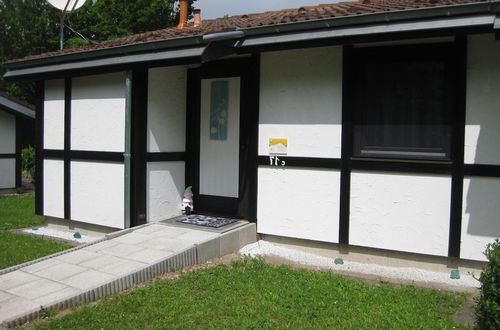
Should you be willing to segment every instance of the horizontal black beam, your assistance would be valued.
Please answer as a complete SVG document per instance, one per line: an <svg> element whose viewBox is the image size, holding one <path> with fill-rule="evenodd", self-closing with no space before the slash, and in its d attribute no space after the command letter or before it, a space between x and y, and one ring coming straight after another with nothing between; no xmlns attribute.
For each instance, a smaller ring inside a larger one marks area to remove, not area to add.
<svg viewBox="0 0 500 330"><path fill-rule="evenodd" d="M81 151L73 150L69 152L69 158L72 160L79 160L102 161L124 162L124 157L123 153L119 152L90 151ZM43 149L43 158L59 158L63 161L65 154L64 150Z"/></svg>
<svg viewBox="0 0 500 330"><path fill-rule="evenodd" d="M146 156L146 161L149 162L173 161L185 161L186 157L185 152L155 152L153 153L147 153Z"/></svg>
<svg viewBox="0 0 500 330"><path fill-rule="evenodd" d="M444 162L428 161L418 161L392 160L386 159L382 160L352 158L350 162L350 168L353 170L374 170L378 171L401 172L421 173L442 174L451 174L451 162L443 161Z"/></svg>
<svg viewBox="0 0 500 330"><path fill-rule="evenodd" d="M500 165L491 165L469 164L471 165L466 164L465 167L464 174L467 176L474 176L495 177L500 177Z"/></svg>
<svg viewBox="0 0 500 330"><path fill-rule="evenodd" d="M10 154L11 153L6 153L4 154L0 154L0 159L4 159L17 158L15 157L19 155L19 154L14 153Z"/></svg>
<svg viewBox="0 0 500 330"><path fill-rule="evenodd" d="M304 157L296 157L282 156L279 155L275 156L258 156L258 165L263 166L292 167L306 167L317 168L336 169L340 169L340 159L332 158L326 158Z"/></svg>

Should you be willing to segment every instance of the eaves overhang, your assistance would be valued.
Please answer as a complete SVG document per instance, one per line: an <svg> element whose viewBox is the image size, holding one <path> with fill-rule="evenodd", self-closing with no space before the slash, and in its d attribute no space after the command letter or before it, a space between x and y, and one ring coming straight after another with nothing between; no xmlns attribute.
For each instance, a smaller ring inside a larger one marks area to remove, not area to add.
<svg viewBox="0 0 500 330"><path fill-rule="evenodd" d="M0 95L0 110L3 110L15 115L20 115L27 118L34 119L35 119L35 112L31 109L25 106Z"/></svg>
<svg viewBox="0 0 500 330"><path fill-rule="evenodd" d="M262 45L276 45L306 40L334 39L349 36L355 36L385 34L409 31L430 31L442 29L450 30L468 27L483 28L490 31L498 24L497 16L500 12L500 0L484 2L394 11L322 19L245 28L236 28L239 36L229 37L231 31L212 34L224 36L222 44L226 49L222 54L227 54L227 40L233 38L235 51L240 53ZM209 34L170 39L85 51L17 61L6 63L7 73L3 76L9 80L41 79L47 75L94 68L111 68L122 69L129 66L171 59L191 59L193 63L202 63L205 50L209 44L212 51L219 38Z"/></svg>

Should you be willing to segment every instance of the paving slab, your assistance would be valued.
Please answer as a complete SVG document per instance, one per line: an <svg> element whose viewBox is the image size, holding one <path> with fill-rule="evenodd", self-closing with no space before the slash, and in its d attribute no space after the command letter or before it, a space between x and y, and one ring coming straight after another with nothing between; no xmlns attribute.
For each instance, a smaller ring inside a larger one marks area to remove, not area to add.
<svg viewBox="0 0 500 330"><path fill-rule="evenodd" d="M41 308L66 308L81 303L90 302L116 293L153 278L154 276L205 261L210 258L221 257L221 253L233 253L247 243L248 237L255 237L255 224L248 224L223 233L201 230L195 226L178 227L165 223L155 223L121 231L108 236L105 241L94 243L79 247L29 263L0 276L0 327L15 327L38 316ZM239 233L242 229L246 232Z"/></svg>

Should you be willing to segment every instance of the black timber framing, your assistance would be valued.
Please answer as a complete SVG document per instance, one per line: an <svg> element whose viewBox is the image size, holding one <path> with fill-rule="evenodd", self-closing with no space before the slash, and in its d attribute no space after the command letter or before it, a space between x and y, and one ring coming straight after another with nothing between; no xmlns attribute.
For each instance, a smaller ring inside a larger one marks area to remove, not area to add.
<svg viewBox="0 0 500 330"><path fill-rule="evenodd" d="M66 153L64 150L44 149L43 152L43 156L46 158L59 159L64 160L66 155L71 160L79 160L100 161L119 162L123 162L124 158L123 153L119 152L93 151L70 150Z"/></svg>
<svg viewBox="0 0 500 330"><path fill-rule="evenodd" d="M451 172L452 176L450 218L449 236L448 257L460 258L461 233L462 221L463 188L464 170L465 170L464 161L465 125L466 101L466 80L467 58L467 40L465 36L461 36L456 38L454 54L453 59L454 63L453 78L453 104L452 127L452 142L451 149L452 165Z"/></svg>
<svg viewBox="0 0 500 330"><path fill-rule="evenodd" d="M43 186L44 179L43 174L43 157L44 135L44 110L45 88L44 81L36 81L36 97L37 101L36 108L35 131L35 206L35 214L44 216L43 203L44 205Z"/></svg>
<svg viewBox="0 0 500 330"><path fill-rule="evenodd" d="M70 156L71 144L71 111L72 89L72 78L65 78L64 85L64 153L64 218L70 220L71 218L71 160Z"/></svg>
<svg viewBox="0 0 500 330"><path fill-rule="evenodd" d="M146 161L149 162L154 162L173 161L185 161L186 157L186 153L184 152L148 152L146 155Z"/></svg>
<svg viewBox="0 0 500 330"><path fill-rule="evenodd" d="M132 227L146 223L146 193L147 185L146 181L147 177L147 111L148 85L148 69L132 70L132 116L131 151L131 192L130 190L131 210L130 221Z"/></svg>
<svg viewBox="0 0 500 330"><path fill-rule="evenodd" d="M22 141L23 127L22 123L22 119L20 116L16 116L16 122L15 155L15 186L17 187L21 187L22 185L22 162L21 157Z"/></svg>
<svg viewBox="0 0 500 330"><path fill-rule="evenodd" d="M334 169L341 169L341 159L331 158L302 157L295 157L283 155L284 156L278 155L274 156L258 156L258 166L274 166L281 167L279 166L290 167L307 167L311 168ZM276 163L275 157L279 158L278 159L278 163Z"/></svg>

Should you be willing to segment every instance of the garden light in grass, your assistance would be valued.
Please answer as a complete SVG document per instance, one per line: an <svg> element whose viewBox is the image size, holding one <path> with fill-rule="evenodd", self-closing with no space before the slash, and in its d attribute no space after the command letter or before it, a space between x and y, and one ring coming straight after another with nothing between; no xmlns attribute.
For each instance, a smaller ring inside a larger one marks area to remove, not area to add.
<svg viewBox="0 0 500 330"><path fill-rule="evenodd" d="M34 231L38 230L38 227L34 226L33 225L31 229Z"/></svg>

